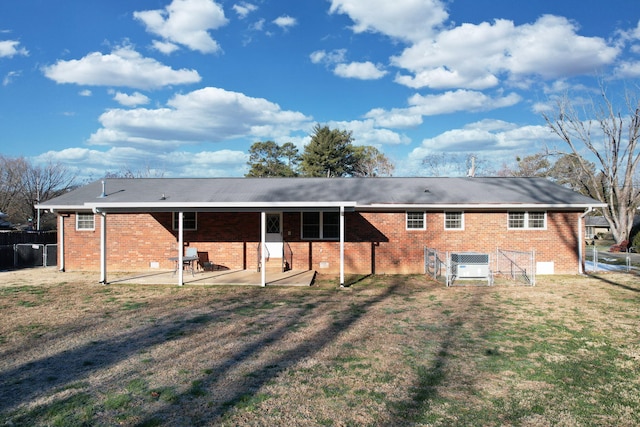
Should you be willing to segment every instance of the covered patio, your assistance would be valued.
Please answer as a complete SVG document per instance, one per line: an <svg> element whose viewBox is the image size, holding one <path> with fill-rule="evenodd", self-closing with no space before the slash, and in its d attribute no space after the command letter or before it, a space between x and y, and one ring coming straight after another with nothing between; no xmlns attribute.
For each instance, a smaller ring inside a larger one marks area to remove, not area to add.
<svg viewBox="0 0 640 427"><path fill-rule="evenodd" d="M224 285L264 286L262 273L252 270L222 270L218 271L198 271L193 274L186 272L183 276L183 285L203 285L207 286ZM130 284L175 285L177 275L172 271L157 271L159 272L112 273L109 284ZM266 286L311 286L316 275L316 271L306 270L291 270L284 272L267 272L265 282Z"/></svg>

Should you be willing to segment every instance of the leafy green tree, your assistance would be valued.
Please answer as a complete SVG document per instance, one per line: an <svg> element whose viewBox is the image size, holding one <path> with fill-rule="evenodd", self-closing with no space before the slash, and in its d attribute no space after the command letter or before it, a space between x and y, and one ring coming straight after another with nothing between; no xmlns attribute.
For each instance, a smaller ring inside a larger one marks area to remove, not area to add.
<svg viewBox="0 0 640 427"><path fill-rule="evenodd" d="M352 143L353 140L351 131L331 129L327 126L316 125L313 130L313 134L310 143L305 146L302 156L301 168L303 176L312 177L336 177L353 176L357 160Z"/></svg>
<svg viewBox="0 0 640 427"><path fill-rule="evenodd" d="M387 176L391 176L395 167L391 160L389 159L375 147L371 146L356 146L354 149L354 153L356 160L354 171L354 176L366 177Z"/></svg>
<svg viewBox="0 0 640 427"><path fill-rule="evenodd" d="M290 143L286 143L281 146L271 140L264 142L254 142L250 148L250 158L247 164L251 167L249 171L245 176L248 177L292 177L297 176L296 168L299 161L299 156L298 151L294 144Z"/></svg>

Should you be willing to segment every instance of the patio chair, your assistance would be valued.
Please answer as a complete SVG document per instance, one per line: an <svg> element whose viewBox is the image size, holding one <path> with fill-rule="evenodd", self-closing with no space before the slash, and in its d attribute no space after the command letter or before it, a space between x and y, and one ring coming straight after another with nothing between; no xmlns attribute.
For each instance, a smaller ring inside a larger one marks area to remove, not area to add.
<svg viewBox="0 0 640 427"><path fill-rule="evenodd" d="M214 264L209 259L208 252L198 252L199 261L198 262L203 271L213 271L214 269Z"/></svg>
<svg viewBox="0 0 640 427"><path fill-rule="evenodd" d="M187 269L191 271L192 275L194 275L194 265L198 258L198 253L197 248L191 247L187 247L185 253L185 258L187 259L183 259L183 270L185 266Z"/></svg>

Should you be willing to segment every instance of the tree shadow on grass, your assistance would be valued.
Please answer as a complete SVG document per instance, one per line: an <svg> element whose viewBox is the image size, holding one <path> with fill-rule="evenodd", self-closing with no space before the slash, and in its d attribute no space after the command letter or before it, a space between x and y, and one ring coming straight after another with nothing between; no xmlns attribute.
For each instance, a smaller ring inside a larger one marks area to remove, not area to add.
<svg viewBox="0 0 640 427"><path fill-rule="evenodd" d="M93 373L110 367L152 347L163 344L174 336L179 336L197 328L203 328L209 323L222 320L222 315L211 315L204 321L193 321L189 318L177 323L175 317L169 316L153 325L132 330L108 339L98 339L73 348L63 350L49 356L33 359L28 362L0 372L0 413L4 413L20 405L65 389L74 387L74 383L83 381ZM97 321L88 323L81 327L74 325L51 334L33 345L46 350L47 345L55 345L55 340L65 333L85 334L100 327ZM3 358L18 356L18 352L30 349L17 349L1 354Z"/></svg>
<svg viewBox="0 0 640 427"><path fill-rule="evenodd" d="M90 393L99 408L102 404L100 396L111 387L106 383L104 390L97 389L105 380L104 376L113 367L128 360L136 360L138 356L164 344L204 332L216 330L219 321L222 327L231 318L236 320L249 319L256 329L246 331L250 336L248 340L234 338L237 332L225 337L216 331L212 334L219 339L230 339L234 344L232 353L216 360L184 392L173 391L170 401L154 402L153 408L137 416L138 425L157 425L175 417L184 420L193 399L205 393L224 390L225 402L215 402L206 413L206 423L218 420L234 407L259 398L257 390L291 366L325 348L347 331L373 306L395 293L403 281L399 278L395 283L364 299L348 305L334 313L332 302L340 298L343 291L338 289L322 290L311 299L301 298L294 314L277 323L273 330L265 332L259 329L271 319L282 317L278 307L271 295L262 290L253 290L243 293L247 298L225 299L222 308L211 308L206 302L189 305L186 310L168 310L151 324L93 340L72 348L66 348L42 357L32 357L28 361L0 371L0 413L16 422L50 422L49 415L75 393L85 396ZM35 349L52 346L67 333L77 334L82 337L91 336L93 328L98 328L100 320L98 315L94 318L85 320L82 326L72 324L31 341ZM274 347L301 323L321 315L328 315L334 320L325 327L315 330L300 343L283 350ZM207 351L219 350L216 342L203 341L194 343L195 349L184 348L184 353L207 357ZM140 377L141 373L128 367L109 383L123 389L128 382ZM13 349L14 357L24 357L34 350ZM36 401L44 402L27 409L18 410L21 406ZM246 370L247 366L254 368L238 376L241 367ZM257 309L270 315L253 316ZM195 419L186 422L200 423L205 421ZM150 395L162 391L148 390ZM180 313L187 313L187 317L179 318ZM164 307L152 307L159 311Z"/></svg>
<svg viewBox="0 0 640 427"><path fill-rule="evenodd" d="M393 295L402 284L400 278L382 292L357 303L352 303L341 312L336 314L337 318L332 323L308 336L303 342L288 350L271 352L270 346L282 340L300 320L306 317L320 314L317 310L323 310L323 302L329 302L339 296L341 291L331 291L329 295L311 304L303 304L297 315L267 334L261 335L255 340L234 352L233 356L210 367L211 374L202 377L196 384L201 393L214 394L216 389L224 388L227 399L219 404L209 404L206 420L194 419L186 421L195 424L208 424L218 422L232 409L253 401L260 400L259 389L295 364L320 352L337 339L340 334L344 333L372 307ZM165 407L153 413L149 413L137 426L156 425L167 418L173 417L175 411L185 409L165 404ZM248 373L244 373L241 378L233 377L234 371L239 365L253 361L263 354L273 353ZM193 396L194 389L190 389L178 396L177 401L188 402ZM231 376L232 382L228 381Z"/></svg>
<svg viewBox="0 0 640 427"><path fill-rule="evenodd" d="M606 276L603 274L587 274L588 277L595 279L614 286L627 290L634 292L640 292L640 287L634 287L627 284L622 283L614 281L610 277L612 276ZM640 273L636 271L633 271L626 273L632 277L640 278Z"/></svg>
<svg viewBox="0 0 640 427"><path fill-rule="evenodd" d="M491 318L479 323L473 320L470 311L482 306L484 297L493 291L487 288L470 288L466 291L459 290L472 297L465 310L458 315L450 318L446 321L439 345L432 359L425 364L418 363L414 368L416 380L410 390L410 396L407 400L394 403L391 407L394 416L389 426L396 425L433 424L439 417L431 413L431 409L442 397L440 391L442 387L449 387L452 380L448 375L456 367L452 364L459 364L462 358L468 357L470 361L482 356L487 357L497 356L500 352L494 348L477 348L472 346L468 351L475 349L483 354L458 354L458 347L465 346L466 335L471 331L484 335L491 332L488 326L494 324L497 314L493 311L489 314L485 311L485 317L490 314ZM476 381L475 377L465 376L463 382L467 392L471 392ZM445 312L450 310L444 307Z"/></svg>

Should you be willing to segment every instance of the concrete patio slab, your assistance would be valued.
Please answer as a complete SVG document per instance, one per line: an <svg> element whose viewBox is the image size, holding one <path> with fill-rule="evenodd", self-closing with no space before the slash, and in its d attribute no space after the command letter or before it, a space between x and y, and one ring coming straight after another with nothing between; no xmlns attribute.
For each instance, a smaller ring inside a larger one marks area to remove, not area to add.
<svg viewBox="0 0 640 427"><path fill-rule="evenodd" d="M261 273L251 270L221 270L219 271L199 271L193 275L185 271L183 278L185 285L238 285L261 286ZM172 271L161 271L159 272L125 273L112 273L108 278L108 284L161 284L176 285L179 277ZM266 272L266 286L311 286L316 274L314 270L291 270L286 272Z"/></svg>

